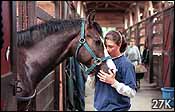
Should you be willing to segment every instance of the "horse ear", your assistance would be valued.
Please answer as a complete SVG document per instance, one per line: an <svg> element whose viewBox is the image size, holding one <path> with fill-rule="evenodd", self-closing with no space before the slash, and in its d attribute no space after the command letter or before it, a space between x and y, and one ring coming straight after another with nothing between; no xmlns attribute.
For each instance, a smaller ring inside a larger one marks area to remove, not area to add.
<svg viewBox="0 0 175 112"><path fill-rule="evenodd" d="M95 17L96 11L94 10L92 10L87 17L88 26L91 26L93 23L95 19Z"/></svg>

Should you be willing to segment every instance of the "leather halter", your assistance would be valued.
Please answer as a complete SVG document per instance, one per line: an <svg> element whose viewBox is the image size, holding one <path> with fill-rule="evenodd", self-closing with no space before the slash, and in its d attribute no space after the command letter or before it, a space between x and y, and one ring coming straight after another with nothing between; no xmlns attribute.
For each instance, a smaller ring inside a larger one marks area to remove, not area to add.
<svg viewBox="0 0 175 112"><path fill-rule="evenodd" d="M30 100L35 97L37 92L36 93L36 88L33 94L33 95L25 97L21 96L16 96L17 99L21 101L26 101Z"/></svg>
<svg viewBox="0 0 175 112"><path fill-rule="evenodd" d="M32 99L36 96L37 92L36 89L35 89L33 94L30 96L25 97L23 96L16 96L16 98L20 101L27 101ZM22 88L17 86L20 81L18 80L14 82L17 82L15 84L16 92L18 92L22 91ZM17 89L20 89L20 91L17 91Z"/></svg>

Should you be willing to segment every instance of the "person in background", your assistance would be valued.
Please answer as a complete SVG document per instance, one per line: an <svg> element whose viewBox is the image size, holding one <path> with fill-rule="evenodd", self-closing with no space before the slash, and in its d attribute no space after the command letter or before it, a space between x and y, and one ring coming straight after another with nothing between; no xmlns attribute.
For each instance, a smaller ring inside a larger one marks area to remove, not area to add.
<svg viewBox="0 0 175 112"><path fill-rule="evenodd" d="M141 60L141 56L140 52L138 48L135 44L135 39L133 38L130 39L130 44L126 50L125 53L124 53L127 58L131 61L134 66L142 63Z"/></svg>
<svg viewBox="0 0 175 112"><path fill-rule="evenodd" d="M146 65L149 63L149 51L148 46L146 41L145 43L142 57L142 63Z"/></svg>
<svg viewBox="0 0 175 112"><path fill-rule="evenodd" d="M116 73L115 73L110 70L109 69L109 73L103 72L105 71L100 70L97 75L88 75L87 81L87 85L91 87L91 88L95 88L94 99L94 107L96 111L124 111L129 110L131 106L130 102L130 98L134 97L136 93L137 88L136 83L136 77L133 64L122 54L125 50L127 45L125 39L119 31L110 31L106 34L104 42L105 46L115 65L117 69Z"/></svg>

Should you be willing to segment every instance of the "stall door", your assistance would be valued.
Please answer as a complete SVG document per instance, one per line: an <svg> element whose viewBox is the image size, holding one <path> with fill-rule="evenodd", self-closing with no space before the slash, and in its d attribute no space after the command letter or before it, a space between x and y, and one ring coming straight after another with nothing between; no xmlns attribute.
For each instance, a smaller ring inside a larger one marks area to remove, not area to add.
<svg viewBox="0 0 175 112"><path fill-rule="evenodd" d="M174 35L174 6L173 8L166 10L163 14L164 19L163 28L164 33L163 34L163 42L164 40L163 49L163 85L164 87L168 87L172 85L171 84L170 82L174 82L173 73L174 59L173 41Z"/></svg>

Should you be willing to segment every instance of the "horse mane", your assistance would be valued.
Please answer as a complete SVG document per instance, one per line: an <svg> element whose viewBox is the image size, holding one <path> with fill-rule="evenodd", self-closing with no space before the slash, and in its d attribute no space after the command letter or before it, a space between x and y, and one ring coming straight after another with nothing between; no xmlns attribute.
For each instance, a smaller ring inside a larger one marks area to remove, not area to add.
<svg viewBox="0 0 175 112"><path fill-rule="evenodd" d="M17 32L17 45L20 46L29 46L37 42L42 40L48 36L49 35L54 34L52 33L62 32L66 30L69 30L70 28L81 27L81 21L82 21L81 19L69 20L58 20L55 19L51 20L45 23L43 23L36 25L33 26L28 29L21 31Z"/></svg>
<svg viewBox="0 0 175 112"><path fill-rule="evenodd" d="M47 36L52 34L55 33L62 32L66 30L71 30L69 29L79 27L80 29L81 25L82 19L66 20L61 20L53 19L45 23L43 23L36 25L33 26L28 29L17 32L17 46L28 46L33 45L33 44L42 40L47 37ZM97 22L93 22L93 25L97 31L100 35L102 38L103 36L103 35L101 27Z"/></svg>

